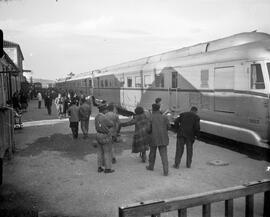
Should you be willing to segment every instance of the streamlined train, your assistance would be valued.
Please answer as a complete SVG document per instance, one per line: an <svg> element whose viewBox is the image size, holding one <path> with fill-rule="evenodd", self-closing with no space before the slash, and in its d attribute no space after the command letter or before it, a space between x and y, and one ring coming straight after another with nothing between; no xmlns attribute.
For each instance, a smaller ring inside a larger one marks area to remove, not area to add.
<svg viewBox="0 0 270 217"><path fill-rule="evenodd" d="M67 90L82 91L86 94L91 94L96 97L115 102L130 110L134 110L138 104L149 110L156 97L162 98L163 109L168 109L172 116L176 116L181 112L189 110L192 105L198 107L201 120L201 131L253 145L269 148L270 134L270 105L269 101L270 87L270 35L262 32L245 32L224 38L199 44L144 58L108 67L78 75L68 80L58 81L56 85L58 89Z"/></svg>

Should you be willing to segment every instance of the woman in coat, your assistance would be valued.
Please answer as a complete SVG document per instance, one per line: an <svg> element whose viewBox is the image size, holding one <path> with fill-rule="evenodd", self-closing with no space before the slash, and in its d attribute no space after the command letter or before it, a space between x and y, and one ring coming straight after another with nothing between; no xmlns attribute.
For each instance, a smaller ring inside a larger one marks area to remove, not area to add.
<svg viewBox="0 0 270 217"><path fill-rule="evenodd" d="M121 123L121 127L135 125L135 130L133 138L132 149L132 153L140 153L141 159L142 157L142 162L146 162L146 152L149 148L150 138L149 131L150 127L150 123L142 107L137 107L135 110L135 114L134 119L131 120L125 123Z"/></svg>

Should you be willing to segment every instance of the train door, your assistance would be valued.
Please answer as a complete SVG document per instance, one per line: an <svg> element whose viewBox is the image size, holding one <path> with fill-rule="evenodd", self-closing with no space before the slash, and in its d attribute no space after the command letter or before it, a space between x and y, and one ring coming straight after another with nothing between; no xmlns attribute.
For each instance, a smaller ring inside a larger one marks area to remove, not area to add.
<svg viewBox="0 0 270 217"><path fill-rule="evenodd" d="M98 98L100 95L100 77L97 77L97 89L96 87L97 93Z"/></svg>
<svg viewBox="0 0 270 217"><path fill-rule="evenodd" d="M172 110L178 110L179 108L179 104L178 87L178 72L174 70L175 71L171 71L170 74L171 80L170 85L168 89L169 93L169 108Z"/></svg>
<svg viewBox="0 0 270 217"><path fill-rule="evenodd" d="M235 70L233 66L229 66L227 67L223 67L215 68L214 75L214 87L215 91L214 96L214 110L217 112L221 112L229 114L229 113L234 114L235 112L235 107L234 86L235 79L234 75L235 73L234 70Z"/></svg>
<svg viewBox="0 0 270 217"><path fill-rule="evenodd" d="M250 88L251 94L249 98L249 103L248 124L249 128L257 132L261 136L263 140L269 139L269 107L268 109L269 103L269 79L268 81L269 74L268 72L270 65L265 64L265 62L261 61L254 61L249 64L250 78Z"/></svg>
<svg viewBox="0 0 270 217"><path fill-rule="evenodd" d="M121 76L120 74L119 81L120 97L120 104L123 106L125 106L125 99L124 101L125 95L125 90L124 92L125 86L125 81L124 72Z"/></svg>

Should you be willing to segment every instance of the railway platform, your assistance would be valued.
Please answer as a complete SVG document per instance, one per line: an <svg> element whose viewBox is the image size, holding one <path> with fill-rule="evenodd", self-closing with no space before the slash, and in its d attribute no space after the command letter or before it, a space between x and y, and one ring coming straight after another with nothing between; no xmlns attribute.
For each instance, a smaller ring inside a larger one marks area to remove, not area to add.
<svg viewBox="0 0 270 217"><path fill-rule="evenodd" d="M191 169L185 168L185 152L179 169L172 168L175 153L176 133L169 132L170 142L168 149L168 154L170 169L168 178L162 175L162 167L160 158L158 154L154 171L149 171L145 169L146 164L140 162L139 155L131 153L131 146L133 127L122 129L122 141L116 145L116 153L117 163L112 165L115 172L111 174L97 173L94 123L90 121L90 134L88 139L83 139L80 130L79 140L73 140L67 119L58 120L55 113L45 121L37 120L41 117L47 117L42 112L46 111L35 108L35 100L30 105L28 112L24 114L24 129L15 132L16 147L17 151L12 161L4 163L4 177L3 184L0 189L0 210L28 210L34 213L57 213L57 216L73 216L84 217L88 216L109 217L118 217L118 206L152 200L159 200L189 195L241 185L250 182L270 178L270 173L269 169L270 163L262 159L255 159L250 156L197 140L194 145L194 154ZM235 199L234 212L237 217L245 216L245 198ZM257 194L254 199L255 205L254 210L255 216L262 216L263 210L263 194ZM216 202L212 207L212 216L224 216L224 205ZM191 208L187 216L201 216L201 208ZM176 212L162 214L161 216L177 216Z"/></svg>

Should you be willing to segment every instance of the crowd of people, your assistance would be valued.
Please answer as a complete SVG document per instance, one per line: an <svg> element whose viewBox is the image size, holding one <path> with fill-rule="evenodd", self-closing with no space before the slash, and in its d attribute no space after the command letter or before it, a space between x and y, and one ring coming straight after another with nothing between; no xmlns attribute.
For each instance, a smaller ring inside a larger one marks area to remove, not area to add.
<svg viewBox="0 0 270 217"><path fill-rule="evenodd" d="M112 168L112 162L116 162L113 147L117 141L117 137L119 136L121 127L135 125L135 128L132 145L132 153L140 153L140 155L142 162L147 162L147 152L150 148L148 159L149 164L145 169L152 171L154 170L157 149L158 148L163 167L163 175L168 176L169 172L169 168L167 151L167 147L169 144L168 130L170 129L170 124L165 113L168 112L161 109L161 99L158 97L152 105L152 110L149 112L145 112L143 107L137 106L132 119L126 122L120 122L118 117L117 108L112 103L108 105L103 103L98 106L99 112L95 119L95 127L97 132L98 152L97 150L98 166L98 172L111 173L115 171ZM174 168L178 170L183 153L185 144L187 148L187 160L186 164L187 168L191 167L193 148L193 144L200 131L200 119L197 113L197 107L192 107L190 111L182 113L179 116L175 121L175 125L177 132L177 138Z"/></svg>
<svg viewBox="0 0 270 217"><path fill-rule="evenodd" d="M21 90L20 92L16 91L12 96L11 102L8 102L8 104L12 104L13 107L16 112L18 112L23 111L23 112L27 111L29 99L28 94Z"/></svg>
<svg viewBox="0 0 270 217"><path fill-rule="evenodd" d="M37 96L38 100L38 108L41 108L41 103L43 99L49 115L51 115L51 108L53 101L56 107L58 118L69 117L69 124L74 140L78 138L79 125L80 123L84 139L88 138L89 121L92 110L92 105L97 106L99 111L95 118L95 123L97 146L97 172L111 173L115 171L112 168L112 164L116 163L115 151L115 147L120 140L121 134L121 128L134 125L135 127L132 144L132 153L139 153L143 163L149 162L145 169L152 171L154 170L157 148L160 155L163 167L163 172L164 176L168 176L169 172L167 149L169 142L168 130L170 129L170 124L166 114L168 111L162 109L161 98L156 98L151 111L147 111L142 107L139 106L135 108L134 112L126 110L120 106L113 103L108 103L103 100L98 100L93 97L85 97L82 92L78 95L75 93L58 94L53 100L52 94L48 92L43 96L39 92ZM175 157L173 168L177 169L179 168L185 145L187 150L186 167L191 168L193 149L193 144L200 131L200 119L197 113L197 107L192 107L190 111L182 113L175 119L174 125L177 132L177 137ZM129 121L120 121L119 115L129 116L132 117ZM149 154L147 155L148 150Z"/></svg>

